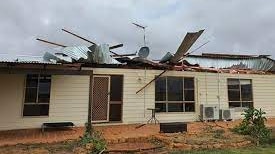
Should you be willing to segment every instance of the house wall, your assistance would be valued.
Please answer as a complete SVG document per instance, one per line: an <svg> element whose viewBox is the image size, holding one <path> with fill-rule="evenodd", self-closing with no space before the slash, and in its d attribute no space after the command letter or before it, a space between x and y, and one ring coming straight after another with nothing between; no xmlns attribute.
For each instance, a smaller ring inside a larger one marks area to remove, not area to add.
<svg viewBox="0 0 275 154"><path fill-rule="evenodd" d="M9 74L5 75L1 74L0 77L0 130L20 129L31 128L39 128L43 122L71 121L77 125L81 126L85 123L87 118L87 114L89 87L89 76L69 76L53 75L51 85L51 94L49 112L49 116L41 117L22 117L24 95L25 75L15 75Z"/></svg>
<svg viewBox="0 0 275 154"><path fill-rule="evenodd" d="M235 78L252 79L253 97L255 108L261 108L266 111L268 117L275 117L275 75L245 74L238 74L218 73L196 72L189 72L185 71L181 72L177 71L169 71L163 74L163 76L174 76L195 77L195 90L196 112L192 113L157 113L157 117L161 122L184 121L194 121L199 120L199 108L200 104L219 104L222 110L228 108L227 78ZM160 74L163 70L147 70L135 69L95 68L93 70L95 74L123 74L124 76L123 116L123 123L129 123L146 122L150 118L151 114L147 108L154 107L155 103L155 86L154 82L152 83L137 95L136 93L139 89L152 80L155 76ZM235 113L235 118L237 119L241 118L241 111L237 110Z"/></svg>
<svg viewBox="0 0 275 154"><path fill-rule="evenodd" d="M31 128L39 128L43 122L73 121L78 126L82 126L86 122L89 92L89 76L71 76L53 75L52 78L49 117L22 117L22 112L24 93L25 75L0 75L0 130ZM199 114L199 104L220 104L221 108L228 108L227 83L227 78L239 78L252 79L254 107L261 108L266 111L268 117L275 117L275 75L241 74L225 74L198 72L190 72L168 71L162 76L174 76L195 77L195 90L196 112L192 113L157 113L157 119L162 122L185 121L194 121L198 120ZM124 76L123 95L123 111L122 122L126 124L129 123L140 123L145 122L151 117L151 112L146 108L151 108L155 106L155 83L153 82L141 92L136 94L137 91L153 79L156 75L160 74L162 70L123 69L115 68L93 68L94 75L104 75L115 74ZM241 112L236 112L234 117L240 118Z"/></svg>

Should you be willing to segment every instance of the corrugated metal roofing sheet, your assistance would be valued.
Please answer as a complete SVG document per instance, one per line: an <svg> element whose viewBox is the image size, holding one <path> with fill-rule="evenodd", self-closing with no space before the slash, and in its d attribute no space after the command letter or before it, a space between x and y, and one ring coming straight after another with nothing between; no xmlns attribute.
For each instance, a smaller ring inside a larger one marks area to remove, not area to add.
<svg viewBox="0 0 275 154"><path fill-rule="evenodd" d="M56 64L58 63L50 61L46 61L42 58L44 57L38 56L26 56L28 55L20 56L21 55L14 57L10 58L12 57L0 57L0 63L28 63L43 64Z"/></svg>
<svg viewBox="0 0 275 154"><path fill-rule="evenodd" d="M271 71L275 64L273 60L265 57L254 57L248 58L250 57L236 58L223 58L211 57L207 57L198 55L192 56L194 55L190 55L186 57L182 60L185 60L191 64L197 64L201 66L201 67L216 68L226 68L245 69L249 69L261 71Z"/></svg>
<svg viewBox="0 0 275 154"><path fill-rule="evenodd" d="M57 48L53 49L56 51L54 52L57 52L65 54L70 57L76 60L79 60L81 58L87 59L88 55L87 52L91 52L89 48L86 46L71 46L73 47Z"/></svg>
<svg viewBox="0 0 275 154"><path fill-rule="evenodd" d="M200 30L200 31L192 33L190 32L187 33L182 42L177 51L170 60L170 62L175 63L177 63L186 53L196 41L200 36L203 32L205 30Z"/></svg>

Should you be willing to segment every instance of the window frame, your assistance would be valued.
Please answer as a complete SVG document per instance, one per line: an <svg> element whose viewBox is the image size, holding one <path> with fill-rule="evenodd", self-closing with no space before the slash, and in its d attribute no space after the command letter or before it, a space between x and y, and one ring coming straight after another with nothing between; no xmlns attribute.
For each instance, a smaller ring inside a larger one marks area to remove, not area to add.
<svg viewBox="0 0 275 154"><path fill-rule="evenodd" d="M49 117L50 111L49 113L51 99L51 95L52 89L51 91L52 85L52 75L42 74L27 74L25 75L24 86L23 99L22 103L22 107L21 116L24 118L34 118ZM50 78L50 85L49 90L50 88L49 97L49 102L45 103L46 102L40 103L38 102L39 98L38 99L39 94L39 90L40 76L43 76L41 75L49 76ZM26 90L28 87L27 88L27 83L28 75L38 75L38 79L36 80L38 80L36 93L36 102L26 102ZM48 114L46 115L24 115L24 111L25 105L48 105Z"/></svg>
<svg viewBox="0 0 275 154"><path fill-rule="evenodd" d="M252 79L242 78L227 78L227 89L228 103L228 107L231 108L248 108L244 106L243 107L243 103L251 103L252 106L250 107L254 107L254 100L253 85L253 81ZM229 85L229 80L238 80L239 84L238 85L239 96L240 97L239 99L241 100L237 101L230 101L229 98L229 90L230 92ZM251 101L243 101L242 98L241 82L241 81L242 80L249 80L251 85ZM240 107L230 107L230 103L232 102L233 103L240 103Z"/></svg>
<svg viewBox="0 0 275 154"><path fill-rule="evenodd" d="M184 77L180 76L164 76L159 78L165 78L165 87L166 100L162 101L157 101L156 98L156 85L155 86L155 106L156 108L156 104L165 104L165 111L155 111L158 113L195 113L196 111L196 92L195 77L191 77L187 76ZM167 82L169 77L173 78L177 77L182 79L182 100L178 101L169 101L168 94L168 82ZM169 104L175 104L173 103L181 104L183 105L182 110L183 111L169 111L168 103ZM191 90L192 92L193 90L194 100L192 101L185 101L185 90ZM185 89L184 84L185 86L185 79L187 79L189 78L193 79L193 88L187 88ZM186 111L186 104L194 104L194 111ZM155 83L156 84L156 81Z"/></svg>

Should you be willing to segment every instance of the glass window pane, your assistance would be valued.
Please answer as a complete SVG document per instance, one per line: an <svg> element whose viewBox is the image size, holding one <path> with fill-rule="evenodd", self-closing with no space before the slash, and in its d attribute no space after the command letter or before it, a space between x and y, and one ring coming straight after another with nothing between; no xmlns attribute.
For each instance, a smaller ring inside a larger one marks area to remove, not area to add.
<svg viewBox="0 0 275 154"><path fill-rule="evenodd" d="M167 77L167 85L168 97L168 101L182 101L183 99L183 78L181 77Z"/></svg>
<svg viewBox="0 0 275 154"><path fill-rule="evenodd" d="M112 75L111 78L110 94L110 101L122 101L123 84L123 76L121 75Z"/></svg>
<svg viewBox="0 0 275 154"><path fill-rule="evenodd" d="M229 102L229 106L230 108L233 107L241 107L241 102Z"/></svg>
<svg viewBox="0 0 275 154"><path fill-rule="evenodd" d="M194 78L184 78L184 89L194 89Z"/></svg>
<svg viewBox="0 0 275 154"><path fill-rule="evenodd" d="M35 103L36 102L37 92L37 88L26 88L25 91L25 103Z"/></svg>
<svg viewBox="0 0 275 154"><path fill-rule="evenodd" d="M166 79L165 77L162 77L158 78L155 82L155 100L158 101L165 101L166 99Z"/></svg>
<svg viewBox="0 0 275 154"><path fill-rule="evenodd" d="M187 101L194 101L194 90L184 90L184 100Z"/></svg>
<svg viewBox="0 0 275 154"><path fill-rule="evenodd" d="M247 85L251 84L251 80L249 79L240 79L240 85Z"/></svg>
<svg viewBox="0 0 275 154"><path fill-rule="evenodd" d="M195 103L185 103L185 112L195 112Z"/></svg>
<svg viewBox="0 0 275 154"><path fill-rule="evenodd" d="M253 106L253 102L242 102L242 107L252 108Z"/></svg>
<svg viewBox="0 0 275 154"><path fill-rule="evenodd" d="M168 112L183 112L183 103L168 103Z"/></svg>
<svg viewBox="0 0 275 154"><path fill-rule="evenodd" d="M238 90L228 90L228 97L229 101L240 101L240 91Z"/></svg>
<svg viewBox="0 0 275 154"><path fill-rule="evenodd" d="M26 104L25 106L24 104L23 116L47 116L49 112L49 105L47 104Z"/></svg>
<svg viewBox="0 0 275 154"><path fill-rule="evenodd" d="M50 99L50 92L51 82L51 78L48 76L40 76L39 84L38 97L38 102L41 103L49 103Z"/></svg>
<svg viewBox="0 0 275 154"><path fill-rule="evenodd" d="M109 113L109 120L112 121L121 121L121 120L122 114L121 116L122 110L122 104L110 104Z"/></svg>
<svg viewBox="0 0 275 154"><path fill-rule="evenodd" d="M31 87L36 88L38 85L38 75L32 75L34 74L30 75L27 75L26 82L26 87Z"/></svg>
<svg viewBox="0 0 275 154"><path fill-rule="evenodd" d="M166 112L166 103L155 103L155 106L156 112Z"/></svg>
<svg viewBox="0 0 275 154"><path fill-rule="evenodd" d="M240 83L238 82L240 82L239 79L228 79L228 89L239 89L239 87Z"/></svg>
<svg viewBox="0 0 275 154"><path fill-rule="evenodd" d="M241 84L241 91L242 101L252 101L252 87L251 83L247 83L245 84Z"/></svg>

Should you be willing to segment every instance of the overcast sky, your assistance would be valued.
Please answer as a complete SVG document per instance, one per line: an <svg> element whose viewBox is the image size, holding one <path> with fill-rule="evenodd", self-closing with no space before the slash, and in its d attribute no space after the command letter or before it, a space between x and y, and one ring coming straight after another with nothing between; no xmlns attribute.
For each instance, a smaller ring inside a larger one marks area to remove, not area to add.
<svg viewBox="0 0 275 154"><path fill-rule="evenodd" d="M139 49L143 42L142 37L143 32L130 23L135 22L148 26L147 31L147 43L151 50L150 58L155 59L159 59L164 53L169 51L173 53L176 51L187 31L197 31L205 28L205 32L198 41L194 44L193 49L208 41L211 41L194 53L199 54L202 52L223 53L256 54L271 54L275 58L275 24L275 0L179 0L93 0L9 0L7 1L2 1L0 7L0 56L14 55L41 55L46 51L50 50L55 47L36 41L37 37L43 38L69 46L78 45L91 45L74 37L61 31L62 27L68 29L97 43L107 43L111 45L118 43L123 43L124 47L115 51L119 53L132 53Z"/></svg>

